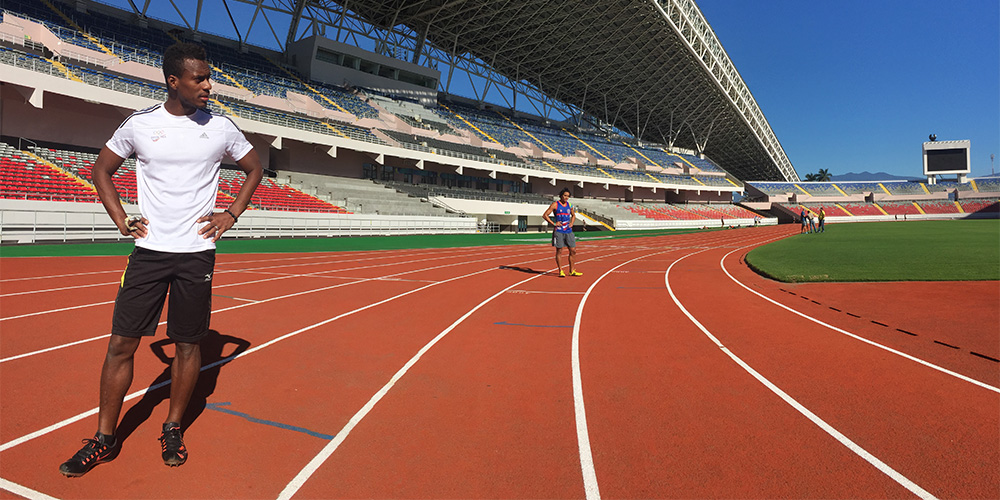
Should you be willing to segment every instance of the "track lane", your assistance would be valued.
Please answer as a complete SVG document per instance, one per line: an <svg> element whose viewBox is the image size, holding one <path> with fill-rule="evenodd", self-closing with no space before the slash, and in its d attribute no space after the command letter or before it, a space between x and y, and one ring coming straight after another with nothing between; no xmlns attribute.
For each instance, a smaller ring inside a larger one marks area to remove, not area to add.
<svg viewBox="0 0 1000 500"><path fill-rule="evenodd" d="M525 282L495 297L449 331L387 392L336 449L323 455L314 472L284 495L300 497L521 498L577 497L583 494L573 417L569 344L573 314L584 290L597 275L627 255L638 256L642 250L593 260L579 259L587 274L582 278L559 278L507 270L508 275ZM550 292L543 297L519 291ZM591 248L588 257L601 252ZM454 303L457 297L444 299Z"/></svg>
<svg viewBox="0 0 1000 500"><path fill-rule="evenodd" d="M810 410L897 471L934 495L969 498L1000 495L1000 454L994 444L1000 440L1000 417L995 410L1000 402L997 394L962 380L830 330L755 297L723 274L719 261L726 252L712 251L693 256L686 267L680 267L671 279L682 302L701 323L738 356ZM695 291L711 282L714 291L709 298ZM728 314L718 315L720 305L726 308Z"/></svg>
<svg viewBox="0 0 1000 500"><path fill-rule="evenodd" d="M324 496L329 492L322 490L323 486L313 486L314 482L321 484L325 482L330 483L327 479L330 474L323 472L328 469L329 461L320 466L321 473L317 473L318 478L305 483L302 494L307 497L314 496ZM611 267L620 263L621 259L620 257L611 261L607 258L595 257L588 254L588 258L592 258L591 264L586 264L585 270L589 273L599 272L603 270ZM617 245L611 245L601 248L611 248L620 249L624 248L639 252L645 252L650 249L641 245L645 242L641 241L636 241L635 244L630 247L621 247ZM500 488L499 492L491 490L481 494L487 496L503 496L509 490L504 490L502 486L490 481L483 481L491 486L488 487ZM448 466L443 466L439 467L432 464L429 466L434 467L436 472L431 472L426 469L422 469L424 472L423 476L426 477L426 474L439 474L448 470ZM565 467L558 469L558 470L577 477L576 481L579 482L579 472L578 468L575 472L571 472ZM344 494L348 496L359 495L367 495L371 492L367 490L361 490L364 492L352 491ZM442 482L440 481L432 481L422 480L418 483L410 488L422 488L421 484L428 482L432 482L436 485ZM328 460L334 461L339 459L341 456L339 447L336 453L330 456ZM549 492L551 485L548 487L541 487L541 489L535 489L534 493L537 497L538 492ZM391 460L395 460L396 454L388 454L380 461ZM447 487L452 488L457 487L453 485L455 478L453 477L446 481L448 485ZM592 268L596 262L601 262L604 267L600 269L593 270ZM559 297L562 295L555 295L567 292L566 290L554 290L554 295ZM572 279L568 280L559 280L555 283L573 283ZM365 472L359 472L362 476L366 477L372 474L369 470ZM393 470L392 474L406 473L406 470L397 472L398 471ZM395 397L400 397L399 394L403 394L404 398L406 393L402 393L394 392ZM654 248L661 245L655 245L655 240L649 240L648 242L654 244ZM594 274L588 274L590 280L594 279ZM536 292L539 290L526 290L523 292ZM422 364L416 365L415 369L426 365ZM346 474L342 476L336 473L336 477L350 476ZM529 293L518 294L518 295L529 296ZM508 470L511 466L507 465L503 470ZM491 303L489 307L491 310L495 305ZM432 351L427 355L431 355L437 351ZM498 475L505 477L502 471ZM337 482L337 484L329 487L335 487L341 483ZM572 429L572 427L565 429L564 432ZM530 484L535 484L536 481L530 481ZM531 497L532 493L524 493ZM432 444L436 450L438 446ZM482 363L485 361L479 360L478 363ZM521 326L521 324L516 324L515 326ZM579 459L577 456L577 463L579 463ZM574 492L571 496L577 495ZM448 442L454 442L452 439ZM462 486L457 486L458 488L462 488ZM509 315L509 311L505 313ZM375 410L379 410L377 406ZM460 490L464 492L468 490ZM436 475L433 477L440 477ZM346 445L347 441L343 444ZM503 309L506 311L509 309ZM487 448L491 448L488 445ZM317 491L321 491L318 494ZM579 293L578 291L574 293Z"/></svg>
<svg viewBox="0 0 1000 500"><path fill-rule="evenodd" d="M321 259L316 256L308 256L298 260L290 258L272 259L250 259L244 262L226 260L218 263L214 274L216 278L225 277L232 273L248 273L259 272L261 280L279 281L301 276L320 274L325 268L354 268L358 269L375 268L386 265L396 265L422 261L428 262L440 259L461 257L461 253L453 252L417 252L401 256L386 254L378 256L331 256ZM4 299L4 312L0 316L0 321L5 321L17 316L45 314L46 309L39 309L41 305L55 303L76 307L85 306L86 302L66 300L66 296L75 297L71 292L100 287L115 291L127 262L127 257L118 257L120 269L113 271L100 271L84 272L69 278L59 278L63 275L48 276L43 274L18 282L17 290L8 290L6 286L0 295ZM112 281L103 280L96 282L90 276L117 273ZM84 266L93 261L88 258L78 258ZM242 264L237 267L231 267L234 262ZM51 296L61 291L63 296ZM84 298L87 293L74 295ZM55 284L51 279L60 279ZM34 307L23 307L29 303Z"/></svg>
<svg viewBox="0 0 1000 500"><path fill-rule="evenodd" d="M362 278L362 281L329 284L324 282L325 289L306 288L294 296L272 296L273 302L239 303L223 315L217 310L213 317L212 328L226 334L235 334L256 345L272 339L275 331L290 331L314 323L337 313L364 306L378 300L426 285L420 282L389 282ZM97 390L99 367L106 348L106 342L90 342L71 349L69 353L53 352L43 354L43 359L24 358L13 361L17 369L5 369L0 385L0 395L6 400L24 399L30 401L38 395L43 398L50 386L61 386L67 378L79 382L72 393L65 395L67 403L79 403L79 398L84 397L90 402ZM47 406L25 406L26 413L6 414L0 427L0 441L6 442L25 429L19 423L32 427L36 417L30 410ZM458 264L450 262L435 265L447 279L467 268L480 270L484 264L484 257ZM153 380L161 374L162 364L154 359L148 363L136 365L135 380L139 383L144 380ZM92 362L95 366L85 371L93 377L81 379L72 373L79 371L73 359ZM247 295L266 294L273 284L254 284L261 292L243 290ZM505 262L509 255L485 256L485 262ZM423 268L406 270L398 268L388 271L392 275L406 274ZM302 308L302 312L295 315L284 314L285 307ZM149 344L145 342L137 356L139 360ZM163 331L165 327L161 324L158 339L164 339ZM369 270L373 278L381 276L376 270ZM44 365L41 369L31 370L26 367Z"/></svg>
<svg viewBox="0 0 1000 500"><path fill-rule="evenodd" d="M191 492L191 496L219 496L218 491L207 487L213 485L226 490L225 496L236 490L244 497L276 496L272 489L278 483L285 480L296 472L303 458L313 455L325 442L323 438L305 433L303 429L311 431L314 424L335 426L338 416L350 412L351 408L330 408L339 405L348 405L364 399L364 394L357 388L372 384L371 377L384 377L391 375L389 363L381 364L388 358L398 363L401 358L395 346L411 341L412 345L406 344L404 348L411 349L417 344L416 339L401 340L398 336L385 335L385 324L396 324L384 314L357 314L311 331L304 335L268 347L265 354L247 356L234 363L226 364L215 377L217 383L206 397L206 402L217 406L206 410L197 421L193 431L187 437L190 447L197 450L198 468L168 469L158 465L158 449L155 444L155 438L158 432L155 425L144 424L137 429L127 444L137 468L133 496L156 490L158 484L170 483ZM365 421L336 453L332 455L328 464L349 456L343 454L353 445L358 447L357 456L350 456L351 464L363 470L376 470L376 474L392 477L394 472L403 471L406 477L420 476L395 467L409 466L426 468L423 462L414 463L413 456L407 462L405 453L391 454L387 460L375 461L368 466L357 465L366 459L366 444L376 443L379 448L408 447L407 434L395 428L394 424L416 430L415 434L419 441L427 443L436 448L421 448L420 453L428 453L435 460L428 460L428 464L438 460L446 464L450 460L455 461L454 450L449 449L449 443L463 444L453 433L461 421L452 426L447 426L443 429L437 423L448 419L461 420L448 413L438 418L441 406L437 401L427 402L435 396L440 400L445 397L454 397L457 391L435 392L428 390L446 385L460 387L464 381L455 382L447 369L452 368L457 373L462 373L461 365L468 367L468 375L459 375L469 378L467 385L472 386L510 375L506 372L509 366L497 351L497 356L487 361L478 358L478 354L484 351L490 352L485 347L479 350L453 349L457 354L452 360L453 367L446 366L447 363L436 363L436 369L432 370L432 365L426 363L437 356L438 350L449 348L459 335L450 335L427 353L426 357L414 366L414 371L400 379L399 383L373 411L371 417L395 412L396 416L383 422L379 419ZM24 476L40 482L18 482L29 485L33 484L65 486L75 483L58 478L53 481L54 464L65 458L67 443L78 440L80 432L89 433L90 426L79 427L79 431L68 430L83 424L73 424L65 430L61 430L36 439L30 447L53 447L58 450L58 456L36 466L37 474ZM403 324L402 329L413 330L412 335L425 338L430 334L420 331L420 325L432 322L436 319L443 321L440 309L433 308L428 304L441 304L448 301L447 296L433 297L422 292L408 297L406 309L415 313L412 321ZM473 408L480 413L471 413L472 417L487 419L494 418L498 426L508 424L512 418L522 416L510 407L526 400L537 399L530 387L523 385L508 387L503 396L507 398L506 402L497 404L496 408L504 410L503 416L514 416L509 418L499 418L494 408ZM496 469L500 472L512 470L523 475L523 471L515 470L517 458L526 453L523 448L535 446L539 440L524 439L522 447L509 450L498 446L518 442L501 440L477 429L472 429L473 439L480 439L484 442L495 442L497 454L502 458L491 458L502 465ZM521 346L512 359L523 362L516 367L523 373L542 372L551 358L544 354L552 352L551 348L531 349L539 339L534 335L519 342ZM239 334L268 328L264 323L276 315L296 315L300 309L296 307L276 308L280 313L257 315L237 315L243 322L232 318L227 334L239 329ZM522 491L519 486L510 486L512 474L498 475L495 480L470 464L457 463L456 467L466 467L485 478L481 484L472 486L461 485L448 491L471 491L477 488L484 491ZM561 290L525 289L508 294L533 304L537 302L546 303L551 299L553 304L566 298L573 298L579 291L569 289ZM532 428L537 426L548 431L543 437L560 443L568 440L558 435L565 432L562 426L541 418L545 413L539 410L536 414L528 415L528 419L535 418ZM629 240L630 245L610 242L606 245L599 245L603 250L630 248L634 250L662 250L665 246L655 239ZM89 484L91 478L104 478L101 484L117 483L113 478L120 473L121 461L115 464L100 467L87 476ZM540 481L546 488L538 491L555 491L571 482L563 480L563 469L554 468L551 472L546 471L546 481ZM721 238L711 241L694 239L682 241L675 238L669 238L671 247L722 245L734 246L735 242ZM307 337L322 340L324 348L333 351L335 347L341 347L344 352L337 353L337 360L325 359L319 344L308 343L308 348L294 348ZM29 445L3 451L5 462L22 459L29 462L36 459L28 451ZM416 422L410 422L414 409L397 403L412 392L424 395L425 403L417 407ZM281 455L275 457L259 469L245 465L258 459L259 450L264 447L270 450L280 450ZM540 329L554 330L525 322L511 325L491 325L505 331L509 329L533 331ZM227 473L236 484L231 486L228 480L220 484L218 475L207 476L205 470L218 470L223 466L232 472ZM539 267L551 267L551 248L540 249ZM415 495L428 485L422 485L418 477L414 480L401 487ZM373 485L361 480L364 484L349 486L360 491L376 491L378 487L377 481L372 480ZM598 474L602 478L602 490L612 497L613 485L601 476L601 462L599 458L598 463ZM309 314L313 310L321 310L328 305L321 301L309 303L301 314ZM151 410L151 419L155 421L161 418L166 406L160 403ZM284 371L292 371L298 374L295 383L283 383ZM434 280L433 271L427 271L428 276L420 276L422 283L408 282L420 286ZM410 378L425 368L429 374L438 373L439 379L428 377ZM588 274L584 277L589 281L595 278L595 271L589 262L583 269ZM257 369L244 369L239 366L258 359L262 365ZM444 474L446 486L458 481L462 478L450 477L440 471L434 470L431 474ZM241 417L239 412L271 423L252 423ZM539 405L541 409L555 408L561 414L564 408L545 400L546 405ZM638 485L625 486L627 491L648 491L640 488L645 485L640 480ZM519 302L510 302L514 307L504 307L497 313L510 314L511 309L516 309ZM471 297L468 290L462 289L462 299L472 303L476 297ZM592 262L606 261L611 264L610 257L587 255L594 258ZM553 387L563 385L567 375L563 374L562 379L554 378ZM331 391L328 386L322 386L324 382L344 385ZM587 254L597 247L598 243L589 243L585 246ZM638 273L611 274L609 278L633 276ZM720 388L718 397L727 403L725 388ZM448 403L454 408L461 409L469 407L453 401ZM273 424L282 424L292 427L299 423L298 429L286 428L276 428ZM774 476L766 480L754 480L754 482L781 481L780 477ZM107 490L107 496L122 495L119 490ZM698 462L690 461L678 463L696 468ZM324 343L340 337L342 343L334 345ZM592 408L589 389L585 389L588 396L588 414ZM536 453L541 460L551 460L548 454ZM277 355L277 350L286 348L291 354ZM309 362L301 366L298 358L304 355ZM615 441L614 446L624 447L627 440ZM553 455L563 456L568 452L554 449ZM512 342L499 341L499 351ZM497 339L485 339L478 344L484 346ZM717 477L713 483L710 476L705 479L713 485L720 485ZM838 473L849 467L834 464ZM220 446L219 436L226 436L225 446ZM887 493L884 497L900 497L904 494ZM597 294L606 289L602 286L596 289L594 299L598 298ZM724 235L729 232L702 235L706 237ZM374 432L375 426L384 429L386 433ZM758 474L769 475L769 470L758 470ZM607 328L621 329L619 322ZM620 304L613 307L612 311L619 309L626 310ZM713 377L715 372L704 373L703 377ZM478 399L487 398L488 394L472 397ZM515 430L505 429L503 433L513 434ZM639 467L624 466L632 472ZM374 370L366 371L368 367L378 368L378 374ZM649 455L661 449L644 451ZM74 491L61 496L74 497ZM487 293L473 286L472 291ZM692 398L705 397L699 394L691 394ZM566 283L570 279L549 281ZM148 474L142 469L151 464ZM481 448L477 447L468 453L476 453ZM386 496L400 497L399 493L393 493ZM442 293L445 289L436 287L427 291L439 289ZM235 413L222 413L227 408ZM247 289L260 292L251 285ZM12 455L14 450L25 454ZM317 480L326 480L323 473ZM468 282L481 283L477 278ZM497 303L508 298L505 294ZM712 462L702 462L702 469L707 468L704 464ZM251 306L241 311L252 311ZM5 470L3 477L10 480ZM577 478L575 484L579 484L578 473L576 469ZM646 497L651 495L640 494L635 496ZM465 425L470 418L466 413ZM692 383L699 381L697 377L692 379ZM720 491L725 488L719 487L713 491ZM369 312L379 312L378 307ZM275 404L275 398L280 399L280 403ZM544 339L554 343L556 339ZM794 462L797 457L791 457L790 461ZM226 346L232 350L233 343ZM527 436L535 430L522 434ZM356 361L356 365L351 365L350 361ZM528 473L539 472L528 469ZM517 271L505 270L512 274ZM586 329L582 332L586 339ZM380 464L384 469L376 469ZM577 493L568 496L581 496ZM404 304L400 298L399 306ZM260 284L263 289L267 284ZM589 321L589 314L584 320ZM377 332L373 337L370 332ZM276 380L283 380L277 385ZM310 482L305 487L310 489ZM651 261L659 259L650 257ZM386 473L385 468L392 469ZM790 439L803 440L797 437ZM587 369L583 371L586 377ZM154 369L151 374L157 374ZM620 405L620 400L614 400ZM526 494L517 496L532 496ZM259 274L265 275L266 271Z"/></svg>
<svg viewBox="0 0 1000 500"><path fill-rule="evenodd" d="M37 286L38 280L71 281L87 276L94 277L108 277L121 272L120 262L124 262L124 256L89 256L85 257L24 257L2 258L3 265L3 274L0 280L0 286L6 291L8 286L14 287L22 285L26 282L35 284L29 286Z"/></svg>
<svg viewBox="0 0 1000 500"><path fill-rule="evenodd" d="M903 497L906 491L888 482L845 450L830 450L830 439L736 366L674 307L663 285L666 268L675 260L698 250L677 250L661 262L638 261L609 278L607 285L594 291L593 301L617 304L615 315L591 314L583 320L581 336L581 359L597 476L604 495L611 498L801 498L815 496L866 498Z"/></svg>
<svg viewBox="0 0 1000 500"><path fill-rule="evenodd" d="M215 312L222 312L238 304L247 305L237 300L231 303L235 287L269 282L268 291L280 289L288 291L285 295L337 285L332 280L341 280L343 285L350 282L349 278L333 274L344 271L390 269L394 266L405 266L415 263L428 263L428 267L438 267L430 264L447 259L463 259L464 255L454 252L420 253L408 256L382 255L388 262L373 262L371 258L328 259L324 262L308 257L304 263L290 263L288 258L279 259L276 265L260 266L261 259L251 259L251 266L216 272L214 294L221 299L222 307L214 307ZM102 301L94 302L83 296L77 296L62 307L51 310L52 302L46 301L30 308L35 311L26 317L11 317L1 318L7 331L19 332L30 331L45 331L47 335L8 335L0 350L3 354L0 363L7 362L9 358L56 346L107 335L114 297L118 290L116 286L104 288L95 296ZM328 282L316 281L322 285L308 289L304 281L296 278L321 278L328 277ZM261 300L281 294L272 293L268 295L255 294ZM276 275L260 274L280 268L281 274ZM161 320L166 321L166 305ZM66 328L65 324L73 324L74 328Z"/></svg>
<svg viewBox="0 0 1000 500"><path fill-rule="evenodd" d="M57 463L65 458L60 455L66 453L62 448L64 448L66 442L71 442L76 439L80 438L76 435L82 432L86 433L83 435L89 434L89 429L91 429L91 424L89 421L86 423L74 424L68 427L65 431L61 430L38 438L40 442L44 442L49 439L54 439L54 434L58 434L62 435L61 440L64 444L52 449L58 449L60 454L58 458L54 456L50 457L48 461L44 461L43 463ZM27 456L23 457L27 462L24 463L35 463L38 459L36 458L32 459L34 451L29 448L33 447L18 447L7 450L4 453L5 457L10 457L10 460L4 460L4 464L13 463L21 463L20 456L23 451ZM323 311L323 297L313 297L317 299L316 304L313 304L298 302L296 306L291 309L296 313L300 313L304 314L313 311ZM378 287L393 286L408 286L415 289L414 283L398 282L393 283L379 282L369 282L370 284L380 286ZM442 273L447 273L441 278L454 277L455 272L461 272L463 269L456 269L456 266L451 266L449 267L442 267ZM141 435L143 433L155 433L155 429L144 429L149 426L143 426L138 429L135 438L136 439L144 440ZM301 316L301 314L296 314L281 316L276 310L272 310L269 312L271 322L273 323L275 317L294 317ZM510 263L512 259L508 256L496 256L494 260L498 263ZM267 327L263 322L259 322L261 326L271 334L272 338L275 331L273 327ZM235 367L240 365L243 361L241 359L241 362L226 366L226 370L223 377L227 377L231 366ZM482 262L477 264L465 264L466 267L473 266L480 270L484 270ZM372 345L368 344L368 348L377 350L386 346ZM251 386L247 388L251 391L251 394L257 394L257 387ZM269 357L253 356L246 358L251 360L255 358L262 359L270 359ZM221 328L228 331L227 327L223 325L217 327L213 320L213 328ZM5 470L4 475L5 478L10 478L10 471ZM496 268L492 266L487 266L486 270L491 272ZM362 343L370 343L372 339L362 339ZM99 475L101 468L99 468L90 474L95 474ZM282 366L287 365L287 362L283 360L279 362ZM143 380L146 378L140 378L137 372L136 381ZM280 375L280 369L276 368L273 370ZM371 298L371 294L354 294L363 296L367 295ZM315 408L310 408L308 413L313 413ZM310 385L307 381L303 386L310 387ZM157 461L151 461L152 465L157 465ZM285 312L292 312L286 307ZM272 375L267 377L273 381ZM328 307L324 313L328 314ZM234 467L238 467L238 464L234 464ZM248 496L252 494L247 491ZM329 300L329 296L324 299ZM277 346L281 346L283 344L277 344ZM251 397L256 399L256 395ZM128 404L126 404L126 408L129 408ZM73 429L78 426L80 428ZM155 439L155 435L151 439ZM210 485L213 483L205 483ZM547 250L545 254L549 253ZM369 330L362 330L363 332ZM129 442L133 441L131 438ZM519 251L525 251L519 249ZM265 312L265 318L267 315ZM156 418L155 414L153 418ZM288 357L293 357L293 355ZM192 470L197 470L193 468Z"/></svg>
<svg viewBox="0 0 1000 500"><path fill-rule="evenodd" d="M703 248L679 248L658 256L650 256L621 268L592 293L595 304L615 304L614 314L588 313L581 324L581 360L596 470L602 494L610 497L665 498L733 497L740 498L808 497L820 487L847 497L903 497L907 491L887 482L868 467L856 463L842 468L851 481L827 471L853 458L849 452L829 453L825 448L830 440L738 368L699 332L673 305L663 286L666 268L678 258L711 246L728 247L740 240L727 238L699 244ZM775 237L774 233L744 233L740 236Z"/></svg>
<svg viewBox="0 0 1000 500"><path fill-rule="evenodd" d="M727 269L739 283L752 284L753 289L776 301L826 323L835 325L860 336L914 356L996 387L1000 387L1000 361L1000 349L995 326L1000 323L1000 282L919 282L853 283L847 286L837 283L791 284L763 280L749 269L739 264L738 254L727 259ZM942 314L942 297L958 297L968 314Z"/></svg>

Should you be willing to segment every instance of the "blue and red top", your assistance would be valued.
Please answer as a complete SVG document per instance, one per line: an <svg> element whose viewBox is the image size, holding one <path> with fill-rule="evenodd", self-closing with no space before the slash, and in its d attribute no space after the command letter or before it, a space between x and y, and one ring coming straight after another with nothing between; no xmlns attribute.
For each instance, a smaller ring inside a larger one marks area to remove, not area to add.
<svg viewBox="0 0 1000 500"><path fill-rule="evenodd" d="M572 232L572 227L570 224L572 217L572 205L567 201L564 205L561 200L556 200L556 207L553 212L555 216L555 220L556 224L555 231L562 233L568 233Z"/></svg>

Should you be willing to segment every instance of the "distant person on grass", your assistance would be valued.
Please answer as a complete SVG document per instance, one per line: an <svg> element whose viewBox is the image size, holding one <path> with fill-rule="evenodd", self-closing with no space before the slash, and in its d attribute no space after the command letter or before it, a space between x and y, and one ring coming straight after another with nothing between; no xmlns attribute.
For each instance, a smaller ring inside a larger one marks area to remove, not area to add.
<svg viewBox="0 0 1000 500"><path fill-rule="evenodd" d="M554 227L552 239L552 244L555 248L555 258L560 277L567 276L563 271L560 257L563 247L569 247L568 266L570 276L580 276L584 274L574 269L574 262L576 241L572 228L575 221L575 208L569 203L570 193L569 189L563 188L559 195L560 199L552 203L543 214L543 218L546 222ZM555 215L556 222L551 221L550 215Z"/></svg>
<svg viewBox="0 0 1000 500"><path fill-rule="evenodd" d="M200 342L209 332L216 241L238 221L263 175L258 155L236 125L226 117L213 115L206 110L212 85L209 80L211 70L203 47L182 42L169 47L163 55L163 68L168 94L166 102L137 112L125 120L102 149L92 171L93 181L104 207L122 235L132 236L136 242L120 281L113 314L111 335L101 374L98 428L94 439L84 439L85 446L60 466L60 472L69 477L82 476L96 465L116 459L122 444L116 432L123 401L133 379L134 355L143 336L154 336L168 290L170 299L166 333L176 346L171 369L170 404L159 441L164 464L177 467L186 461L188 453L182 438L181 421L201 371ZM111 177L132 153L137 157L138 204L142 215L129 218L123 208ZM247 175L234 201L222 212L214 213L222 159L228 154Z"/></svg>
<svg viewBox="0 0 1000 500"><path fill-rule="evenodd" d="M805 208L802 208L800 215L800 221L801 225L800 230L800 234L807 232L808 223L807 216Z"/></svg>
<svg viewBox="0 0 1000 500"><path fill-rule="evenodd" d="M810 212L808 215L808 233L812 233L816 232L815 218L814 214Z"/></svg>
<svg viewBox="0 0 1000 500"><path fill-rule="evenodd" d="M818 221L817 232L825 232L825 218L826 216L823 207L820 207L818 217Z"/></svg>

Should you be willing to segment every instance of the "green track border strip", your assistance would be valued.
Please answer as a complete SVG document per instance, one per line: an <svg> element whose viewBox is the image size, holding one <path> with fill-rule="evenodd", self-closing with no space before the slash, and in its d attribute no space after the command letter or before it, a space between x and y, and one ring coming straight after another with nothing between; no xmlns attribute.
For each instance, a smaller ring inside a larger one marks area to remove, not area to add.
<svg viewBox="0 0 1000 500"><path fill-rule="evenodd" d="M224 239L217 244L217 254L301 253L444 248L540 244L548 241L550 232L532 233L508 233L441 235L348 236L340 237L253 239ZM0 246L0 258L24 257L117 256L129 255L134 245L129 241L113 243L70 243L11 245ZM578 240L582 242L592 239L622 239L687 234L721 229L683 229L576 232Z"/></svg>

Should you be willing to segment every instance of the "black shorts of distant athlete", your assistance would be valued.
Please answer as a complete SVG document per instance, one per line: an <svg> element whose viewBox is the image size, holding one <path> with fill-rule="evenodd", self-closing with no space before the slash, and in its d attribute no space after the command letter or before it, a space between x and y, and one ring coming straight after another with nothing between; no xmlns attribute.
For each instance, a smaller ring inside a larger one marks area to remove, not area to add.
<svg viewBox="0 0 1000 500"><path fill-rule="evenodd" d="M193 253L170 253L136 247L129 256L126 269L122 276L113 314L112 334L132 338L154 335L169 290L169 304L167 322L167 336L178 342L197 343L208 333L210 319L215 250L209 250Z"/></svg>
<svg viewBox="0 0 1000 500"><path fill-rule="evenodd" d="M566 247L575 248L576 242L574 233L570 232L562 233L564 232L553 231L552 242L552 246L558 248L562 248Z"/></svg>

